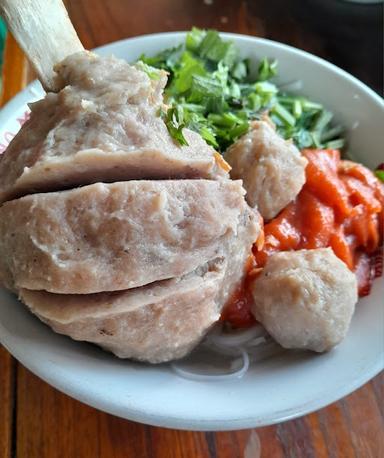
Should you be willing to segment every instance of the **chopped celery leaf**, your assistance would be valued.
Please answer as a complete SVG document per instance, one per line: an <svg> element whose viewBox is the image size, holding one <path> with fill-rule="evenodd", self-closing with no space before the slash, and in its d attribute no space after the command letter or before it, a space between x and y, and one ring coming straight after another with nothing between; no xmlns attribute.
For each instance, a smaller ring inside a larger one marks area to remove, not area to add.
<svg viewBox="0 0 384 458"><path fill-rule="evenodd" d="M189 145L183 134L183 130L186 126L184 122L183 109L180 107L173 107L164 112L160 112L163 118L169 132L174 140L175 140L181 145Z"/></svg>
<svg viewBox="0 0 384 458"><path fill-rule="evenodd" d="M168 80L165 92L165 101L170 108L161 114L172 137L181 145L188 144L182 132L185 127L200 133L210 145L222 152L249 129L250 122L268 114L276 125L278 131L285 139L292 139L299 149L315 147L328 148L343 148L345 143L342 126L332 124L332 113L324 109L322 105L304 97L282 92L272 79L277 75L278 64L276 60L264 57L260 60L256 76L251 73L249 59L243 59L233 42L222 39L217 31L194 28L187 35L184 44L161 52L154 56L140 56L142 69L153 79L159 78L155 68L163 69L168 72Z"/></svg>

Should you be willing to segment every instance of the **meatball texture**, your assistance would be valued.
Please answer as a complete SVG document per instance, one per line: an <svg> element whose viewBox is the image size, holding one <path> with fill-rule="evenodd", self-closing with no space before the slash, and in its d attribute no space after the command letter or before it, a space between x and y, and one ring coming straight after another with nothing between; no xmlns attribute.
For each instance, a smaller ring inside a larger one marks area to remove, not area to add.
<svg viewBox="0 0 384 458"><path fill-rule="evenodd" d="M324 249L303 250L292 252L280 252L271 256L261 274L257 277L252 285L252 291L255 303L252 311L257 320L261 322L274 339L285 348L298 349L307 349L319 352L323 352L329 350L343 340L347 333L358 297L356 277L338 257L333 252L329 247Z"/></svg>
<svg viewBox="0 0 384 458"><path fill-rule="evenodd" d="M232 166L231 175L232 179L242 179L247 193L246 198L251 207L257 207L264 220L269 220L273 218L297 196L305 182L305 169L307 161L291 141L286 141L276 132L272 123L264 120L252 123L251 130L237 141L226 151L224 158Z"/></svg>

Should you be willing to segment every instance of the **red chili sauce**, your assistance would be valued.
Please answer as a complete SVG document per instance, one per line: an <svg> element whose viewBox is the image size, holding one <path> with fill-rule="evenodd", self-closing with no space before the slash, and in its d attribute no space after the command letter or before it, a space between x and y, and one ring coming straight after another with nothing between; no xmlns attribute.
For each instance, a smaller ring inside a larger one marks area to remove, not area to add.
<svg viewBox="0 0 384 458"><path fill-rule="evenodd" d="M275 252L282 251L331 247L336 255L356 274L360 296L368 296L374 278L382 274L383 258L382 250L384 219L384 188L382 184L370 170L359 164L349 161L341 160L339 150L317 150L309 149L301 152L308 160L306 171L306 182L296 199L277 216L264 226L264 244L262 248L258 242L253 247L255 265L247 268L248 275L242 287L234 295L222 314L222 319L229 322L234 327L250 327L255 321L250 311L252 300L248 285L255 274L255 266L259 268L264 266L269 256Z"/></svg>

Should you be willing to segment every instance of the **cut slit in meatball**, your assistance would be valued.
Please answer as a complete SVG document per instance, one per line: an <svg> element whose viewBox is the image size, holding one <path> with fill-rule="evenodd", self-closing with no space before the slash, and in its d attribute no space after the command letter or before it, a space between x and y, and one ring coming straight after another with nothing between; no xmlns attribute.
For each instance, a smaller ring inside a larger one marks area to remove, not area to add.
<svg viewBox="0 0 384 458"><path fill-rule="evenodd" d="M195 347L217 320L224 305L241 283L245 274L245 262L248 257L253 240L254 222L248 215L243 215L244 220L240 226L236 239L229 244L225 256L213 260L199 267L193 272L181 278L159 281L141 287L120 291L91 294L56 294L43 291L20 290L19 297L33 313L59 333L67 335L75 339L94 343L112 352L122 358L130 358L156 363L167 361L182 357Z"/></svg>
<svg viewBox="0 0 384 458"><path fill-rule="evenodd" d="M31 105L31 115L0 159L0 203L24 195L44 191L54 191L97 182L110 182L134 179L203 178L221 178L229 176L218 161L214 150L196 133L188 129L182 131L189 145L179 146L171 137L163 120L159 115L163 89L166 83L166 73L160 70L158 79L151 80L139 67L130 65L123 60L112 57L101 57L83 50L68 57L54 67L62 86L59 93L48 93L45 98Z"/></svg>
<svg viewBox="0 0 384 458"><path fill-rule="evenodd" d="M220 308L218 302L218 292L223 280L225 271L225 263L220 261L212 264L206 271L195 272L182 278L166 280L142 287L116 292L109 292L87 295L62 295L40 291L20 290L20 297L33 313L59 333L67 335L76 340L92 342L122 358L132 358L153 363L158 363L182 357L198 343L212 325L220 318Z"/></svg>
<svg viewBox="0 0 384 458"><path fill-rule="evenodd" d="M254 281L252 285L252 291L255 303L252 310L256 319L263 324L266 329L276 341L286 348L305 349L321 352L329 350L343 340L347 333L358 297L356 277L340 259L333 252L330 248L276 253L269 258L265 267L261 273Z"/></svg>
<svg viewBox="0 0 384 458"><path fill-rule="evenodd" d="M297 196L305 182L305 169L307 161L291 141L285 141L275 130L270 122L264 120L252 122L250 131L242 137L229 148L224 155L225 159L232 167L230 174L233 179L242 179L247 192L246 198L251 207L256 207L265 220L271 220Z"/></svg>
<svg viewBox="0 0 384 458"><path fill-rule="evenodd" d="M254 211L249 208L244 199L244 192L240 181L186 180L142 180L109 184L99 183L68 191L31 195L5 203L0 208L0 281L10 289L23 288L65 294L83 294L121 290L140 286L156 281L184 275L218 256L225 255L228 246L242 244L237 237L242 225L248 228L246 245L249 250L261 230Z"/></svg>

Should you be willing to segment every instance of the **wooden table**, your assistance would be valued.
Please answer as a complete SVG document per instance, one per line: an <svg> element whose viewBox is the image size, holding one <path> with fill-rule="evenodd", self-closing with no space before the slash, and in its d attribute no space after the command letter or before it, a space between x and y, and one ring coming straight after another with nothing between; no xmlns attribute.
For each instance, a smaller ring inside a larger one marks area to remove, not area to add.
<svg viewBox="0 0 384 458"><path fill-rule="evenodd" d="M14 360L4 348L0 347L0 458L15 456L22 458L83 457L116 457L141 458L150 457L233 458L284 457L307 458L333 457L384 458L384 375L379 375L356 392L320 411L279 425L250 430L214 433L208 432L186 432L147 426L116 418L79 403L47 385ZM280 1L178 0L68 0L67 4L70 15L84 45L89 48L127 37L146 33L188 29L194 25L267 37L286 42L337 61L337 56L328 48L329 38L316 27L301 26L307 2L301 2L303 9L297 9L297 2ZM15 94L31 77L30 67L12 39L8 39L5 61L3 103ZM380 62L375 48L367 51L365 66L362 70L359 64L360 54L356 60L341 59L341 63L380 91ZM311 7L316 8L316 0Z"/></svg>

